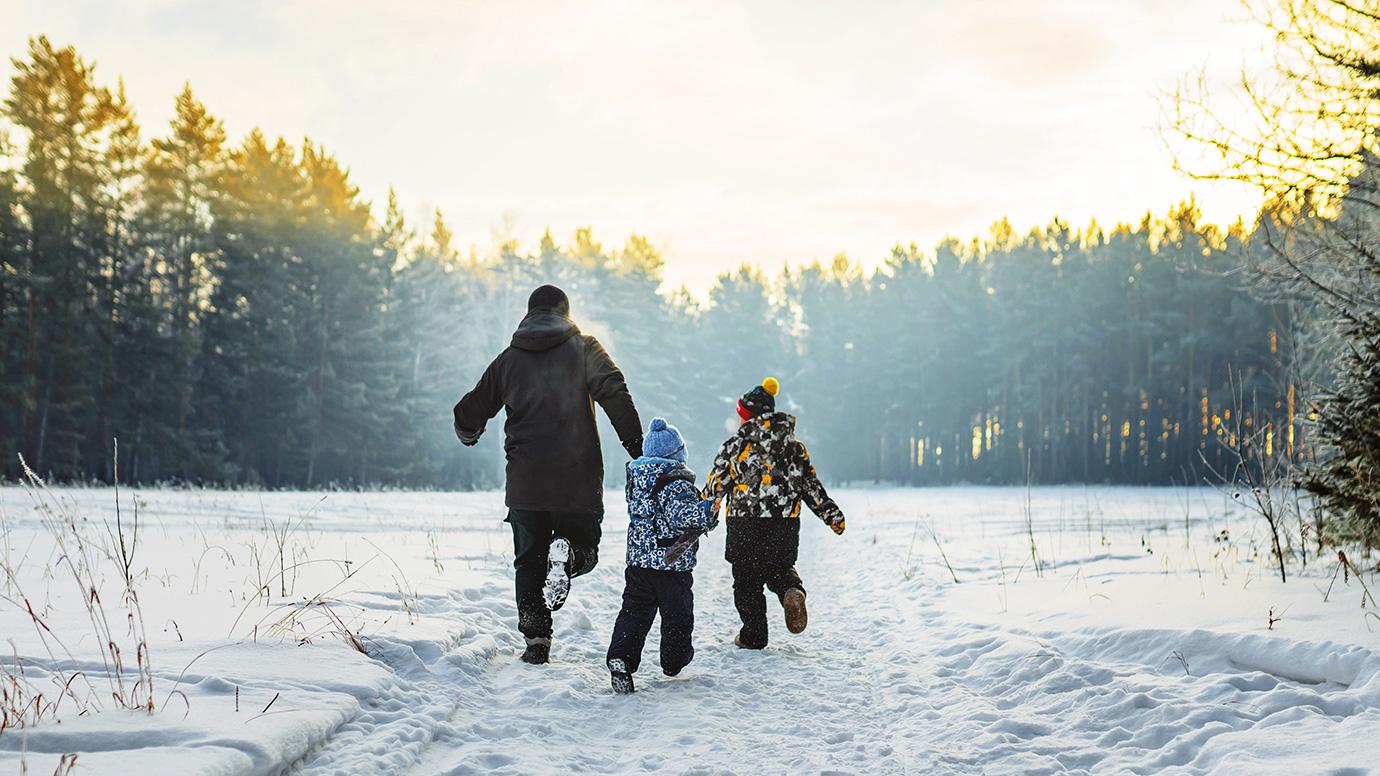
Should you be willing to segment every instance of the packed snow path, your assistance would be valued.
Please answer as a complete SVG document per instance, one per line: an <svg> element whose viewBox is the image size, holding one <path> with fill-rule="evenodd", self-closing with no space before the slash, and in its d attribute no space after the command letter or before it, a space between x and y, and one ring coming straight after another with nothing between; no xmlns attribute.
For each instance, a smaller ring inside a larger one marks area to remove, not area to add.
<svg viewBox="0 0 1380 776"><path fill-rule="evenodd" d="M707 540L696 575L696 660L677 678L661 676L653 627L633 697L613 696L602 659L621 597L625 517L611 492L598 570L578 580L557 621L552 665L523 665L512 596L511 539L498 494L145 491L128 495L143 511L139 583L153 661L158 713L120 711L106 700L97 712L80 716L70 702L33 727L0 731L0 773L51 773L66 753L81 754L72 774L537 774L1136 773L1371 773L1380 761L1380 620L1355 579L1333 579L1336 562L1316 557L1282 585L1269 567L1261 527L1213 490L1054 488L1021 489L954 488L933 490L838 490L850 527L841 538L807 517L798 567L809 591L810 628L791 637L771 601L771 645L763 652L742 651L730 643L738 626L720 530ZM55 671L26 612L0 606L1 669L23 671L40 690L75 669L105 686L86 609L55 561L60 555L27 493L0 487L0 559L11 572L0 593L30 597L76 657ZM114 517L109 489L63 489L53 495L98 544ZM367 657L344 644L337 623L310 602L326 601L368 648ZM119 577L103 566L104 600L117 601ZM273 572L302 564L285 582Z"/></svg>
<svg viewBox="0 0 1380 776"><path fill-rule="evenodd" d="M509 583L496 581L426 600L423 606L469 624L448 653L382 655L404 675L429 662L414 694L433 706L452 704L423 745L399 749L407 731L395 728L399 712L418 722L406 698L387 696L347 726L303 769L303 773L355 773L393 755L396 766L414 774L561 773L807 774L878 773L1260 772L1293 769L1302 748L1313 753L1304 772L1363 773L1379 761L1380 712L1375 660L1367 650L1339 648L1320 662L1315 648L1279 655L1279 645L1262 636L1128 628L1026 630L970 621L943 601L955 588L907 576L862 530L838 540L818 525L808 525L798 566L809 592L810 627L803 635L788 635L773 600L772 644L763 652L743 651L730 643L738 625L720 536L709 541L696 574L696 660L677 678L663 677L657 665L658 630L653 627L633 697L613 696L602 659L622 588L622 533L607 533L599 570L577 581L570 603L557 616L552 665L521 664Z"/></svg>

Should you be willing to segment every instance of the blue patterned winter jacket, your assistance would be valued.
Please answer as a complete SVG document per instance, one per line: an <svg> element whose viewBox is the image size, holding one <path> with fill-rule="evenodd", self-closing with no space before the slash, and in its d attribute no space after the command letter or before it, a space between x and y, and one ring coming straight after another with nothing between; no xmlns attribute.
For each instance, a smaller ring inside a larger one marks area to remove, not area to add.
<svg viewBox="0 0 1380 776"><path fill-rule="evenodd" d="M677 538L692 532L706 532L717 525L717 519L712 513L712 501L701 499L694 483L694 473L681 462L669 459L644 456L628 463L626 493L629 518L627 537L627 565L665 571L690 571L695 567L698 541L672 563L666 563L665 553Z"/></svg>

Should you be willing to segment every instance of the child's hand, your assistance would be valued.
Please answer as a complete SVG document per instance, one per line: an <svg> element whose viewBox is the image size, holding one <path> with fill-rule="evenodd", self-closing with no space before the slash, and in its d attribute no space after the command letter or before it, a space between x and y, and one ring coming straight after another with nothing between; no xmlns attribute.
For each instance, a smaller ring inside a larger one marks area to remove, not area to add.
<svg viewBox="0 0 1380 776"><path fill-rule="evenodd" d="M719 524L720 500L716 498L710 504L710 508L707 526L705 529L706 532L714 529Z"/></svg>
<svg viewBox="0 0 1380 776"><path fill-rule="evenodd" d="M837 535L843 534L846 525L844 516L841 512L837 513L828 520L828 525L833 532Z"/></svg>

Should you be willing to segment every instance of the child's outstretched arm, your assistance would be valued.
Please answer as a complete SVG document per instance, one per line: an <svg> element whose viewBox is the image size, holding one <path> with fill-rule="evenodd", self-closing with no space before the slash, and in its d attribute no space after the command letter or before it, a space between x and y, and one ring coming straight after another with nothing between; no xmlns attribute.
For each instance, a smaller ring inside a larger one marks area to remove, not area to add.
<svg viewBox="0 0 1380 776"><path fill-rule="evenodd" d="M804 445L798 441L794 441L789 450L788 475L792 482L793 489L800 494L808 507L837 534L842 534L845 529L845 518L840 508L828 495L814 468L810 462L808 452Z"/></svg>

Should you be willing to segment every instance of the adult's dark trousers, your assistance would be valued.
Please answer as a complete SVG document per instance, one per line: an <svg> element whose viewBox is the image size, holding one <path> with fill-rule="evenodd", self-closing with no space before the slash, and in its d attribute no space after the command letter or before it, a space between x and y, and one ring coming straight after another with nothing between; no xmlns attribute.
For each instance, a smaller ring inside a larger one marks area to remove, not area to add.
<svg viewBox="0 0 1380 776"><path fill-rule="evenodd" d="M785 593L792 589L804 590L803 583L794 566L762 565L748 561L732 563L734 601L742 622L739 639L744 646L758 650L768 644L767 609L763 588L769 589L783 602Z"/></svg>
<svg viewBox="0 0 1380 776"><path fill-rule="evenodd" d="M660 666L666 675L675 676L692 660L694 652L692 644L693 620L693 574L689 571L665 571L628 566L625 571L625 589L606 659L621 658L630 672L638 670L646 638L659 612L661 620Z"/></svg>
<svg viewBox="0 0 1380 776"><path fill-rule="evenodd" d="M556 537L564 537L572 547L566 568L571 578L591 572L597 564L602 518L601 513L573 513L511 509L506 520L512 527L515 553L515 586L519 629L526 638L550 638L552 634L552 619L543 597L543 586L548 570L548 552L551 541Z"/></svg>

